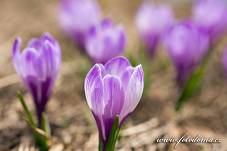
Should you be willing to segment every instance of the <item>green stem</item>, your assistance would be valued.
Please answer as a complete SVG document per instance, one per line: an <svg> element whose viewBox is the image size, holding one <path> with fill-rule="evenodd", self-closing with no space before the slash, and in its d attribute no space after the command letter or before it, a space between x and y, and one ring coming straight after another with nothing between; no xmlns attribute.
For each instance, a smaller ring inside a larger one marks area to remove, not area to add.
<svg viewBox="0 0 227 151"><path fill-rule="evenodd" d="M49 149L48 138L46 138L35 131L33 131L33 136L35 140L36 145L39 147L39 151L48 151Z"/></svg>
<svg viewBox="0 0 227 151"><path fill-rule="evenodd" d="M200 90L202 83L202 81L203 77L208 65L208 62L210 59L213 48L211 45L210 47L207 54L204 58L201 63L192 74L187 81L181 92L180 96L175 106L175 110L176 112L180 111L184 104L193 96Z"/></svg>
<svg viewBox="0 0 227 151"><path fill-rule="evenodd" d="M21 104L26 115L27 119L32 126L35 126L36 125L34 121L33 117L26 104L24 100L24 98L21 94L21 93L18 92L17 95Z"/></svg>
<svg viewBox="0 0 227 151"><path fill-rule="evenodd" d="M120 129L119 124L119 116L116 116L113 124L111 130L110 134L108 138L108 139L106 146L106 150L104 151L113 151L115 150L115 146L118 138Z"/></svg>
<svg viewBox="0 0 227 151"><path fill-rule="evenodd" d="M41 129L49 135L51 135L50 125L49 124L47 116L46 117L45 113L42 114L41 125Z"/></svg>
<svg viewBox="0 0 227 151"><path fill-rule="evenodd" d="M28 108L26 102L25 104L24 97L19 93L17 93L17 95L22 106L26 116L26 120L28 123L28 124L32 129L33 136L36 144L39 148L40 151L48 151L49 149L49 137L50 131L49 124L45 115L42 116L42 129L37 128L37 126L31 113Z"/></svg>

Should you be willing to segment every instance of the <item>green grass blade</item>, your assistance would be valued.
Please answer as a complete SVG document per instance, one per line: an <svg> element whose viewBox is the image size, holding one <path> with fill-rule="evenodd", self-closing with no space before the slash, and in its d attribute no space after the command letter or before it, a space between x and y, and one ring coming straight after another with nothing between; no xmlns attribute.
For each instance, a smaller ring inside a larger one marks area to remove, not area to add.
<svg viewBox="0 0 227 151"><path fill-rule="evenodd" d="M34 127L36 125L33 118L32 114L29 110L24 100L24 98L21 94L21 93L18 92L17 95L20 102L26 115L28 122Z"/></svg>

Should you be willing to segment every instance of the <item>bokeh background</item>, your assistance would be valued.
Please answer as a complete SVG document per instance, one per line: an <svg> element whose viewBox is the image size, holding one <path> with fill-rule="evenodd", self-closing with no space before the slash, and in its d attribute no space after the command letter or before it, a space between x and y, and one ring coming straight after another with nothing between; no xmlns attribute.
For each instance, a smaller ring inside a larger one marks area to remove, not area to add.
<svg viewBox="0 0 227 151"><path fill-rule="evenodd" d="M16 91L22 91L29 106L33 109L32 99L25 89L12 66L11 59L11 49L14 38L20 36L23 40L23 46L32 37L38 37L44 32L49 31L59 42L62 49L63 61L59 77L55 86L53 95L48 105L47 110L52 129L53 137L53 142L52 151L93 151L97 149L98 135L94 121L86 103L84 95L83 86L84 76L91 65L86 55L79 50L74 43L62 30L59 25L58 16L58 12L59 0L0 0L0 151L17 150L36 150L31 136L31 132L24 120L23 112L20 104L16 97ZM205 74L202 92L198 95L192 98L180 113L176 114L173 109L178 95L178 91L175 82L175 74L174 69L165 51L161 47L158 51L155 57L150 60L151 79L151 84L146 95L142 99L134 113L129 117L121 131L121 136L118 145L117 150L122 151L166 151L173 150L173 144L156 144L155 140L162 137L177 138L184 134L192 136L200 135L206 137L219 138L222 142L219 144L179 144L176 151L227 151L227 90L222 63L222 54L224 46L227 42L225 37L218 42L208 64L208 69ZM134 20L135 15L138 8L142 1L138 0L99 0L104 15L123 25L127 34L127 43L126 51L135 55L139 53L140 45L140 41ZM191 8L193 0L163 0L162 2L171 4L179 20L190 15Z"/></svg>

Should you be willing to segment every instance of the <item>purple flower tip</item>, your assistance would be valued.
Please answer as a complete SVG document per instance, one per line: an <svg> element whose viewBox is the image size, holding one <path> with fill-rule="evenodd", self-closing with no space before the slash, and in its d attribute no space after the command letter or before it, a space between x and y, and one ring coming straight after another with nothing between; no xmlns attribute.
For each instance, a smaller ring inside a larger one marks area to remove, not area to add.
<svg viewBox="0 0 227 151"><path fill-rule="evenodd" d="M126 38L124 30L123 30L122 26L116 25L109 19L104 19L100 24L91 28L86 37L86 49L87 53L95 63L104 63L113 58L122 54L124 50Z"/></svg>
<svg viewBox="0 0 227 151"><path fill-rule="evenodd" d="M85 91L86 98L88 105L92 112L96 121L100 136L101 135L104 146L107 141L114 119L118 115L120 119L120 126L128 115L134 110L139 102L142 95L144 84L144 75L142 66L139 65L133 68L127 58L123 57L116 57L107 62L105 65L99 64L95 64L88 73L85 79L84 87Z"/></svg>
<svg viewBox="0 0 227 151"><path fill-rule="evenodd" d="M203 29L208 31L210 35L210 38L213 40L220 36L226 30L227 24L227 20L226 16L227 12L227 4L223 1L225 0L197 0L194 5L193 8L193 18L196 24L197 24Z"/></svg>
<svg viewBox="0 0 227 151"><path fill-rule="evenodd" d="M137 27L139 31L140 35L144 42L150 54L153 55L159 42L166 30L172 26L175 22L175 19L174 14L172 10L168 5L160 4L159 5L155 4L145 1L140 7L136 16L136 19L135 19Z"/></svg>
<svg viewBox="0 0 227 151"><path fill-rule="evenodd" d="M165 44L168 53L177 70L177 79L179 86L183 86L189 76L195 68L201 61L206 53L207 53L209 45L209 38L207 33L206 33L191 22L190 21L186 21L178 24L168 31L165 37Z"/></svg>
<svg viewBox="0 0 227 151"><path fill-rule="evenodd" d="M100 10L98 3L94 0L61 0L60 4L59 13L59 17L60 23L65 31L67 32L69 36L73 38L78 45L80 47L84 49L85 36L89 29L100 22L101 15Z"/></svg>
<svg viewBox="0 0 227 151"><path fill-rule="evenodd" d="M32 38L28 43L27 47L20 53L21 39L17 37L13 44L12 53L12 59L14 67L19 75L20 75L24 83L32 95L36 108L37 112L38 120L40 120L42 113L45 109L45 106L51 94L52 88L56 79L59 69L61 62L61 52L60 47L57 41L48 33L44 33L40 38Z"/></svg>

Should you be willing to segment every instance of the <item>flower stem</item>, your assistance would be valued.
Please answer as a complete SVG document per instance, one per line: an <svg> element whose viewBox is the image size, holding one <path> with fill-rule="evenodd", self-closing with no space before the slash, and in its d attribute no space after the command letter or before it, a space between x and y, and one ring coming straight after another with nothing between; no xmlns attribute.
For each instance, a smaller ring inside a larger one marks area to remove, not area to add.
<svg viewBox="0 0 227 151"><path fill-rule="evenodd" d="M104 151L113 151L115 150L115 146L118 138L120 129L119 124L119 116L116 116L113 124L111 130L110 135L109 135L107 143L105 148L107 149Z"/></svg>
<svg viewBox="0 0 227 151"><path fill-rule="evenodd" d="M41 127L37 127L37 126L31 113L28 108L26 102L25 104L24 97L19 93L17 93L17 95L22 106L26 116L26 120L28 124L32 129L34 139L36 144L39 148L40 151L48 151L49 149L49 139L50 131L49 124L47 120L45 115L43 113L42 120L42 125Z"/></svg>
<svg viewBox="0 0 227 151"><path fill-rule="evenodd" d="M207 68L208 64L208 62L210 59L213 48L213 45L211 45L208 51L208 52L204 58L201 63L190 76L186 83L182 88L182 90L179 98L176 103L175 107L175 111L178 112L179 112L185 103L200 90L202 83L203 78Z"/></svg>
<svg viewBox="0 0 227 151"><path fill-rule="evenodd" d="M17 95L21 104L26 115L27 119L32 126L35 126L35 123L33 117L26 104L24 100L24 98L21 94L21 93L18 92Z"/></svg>

